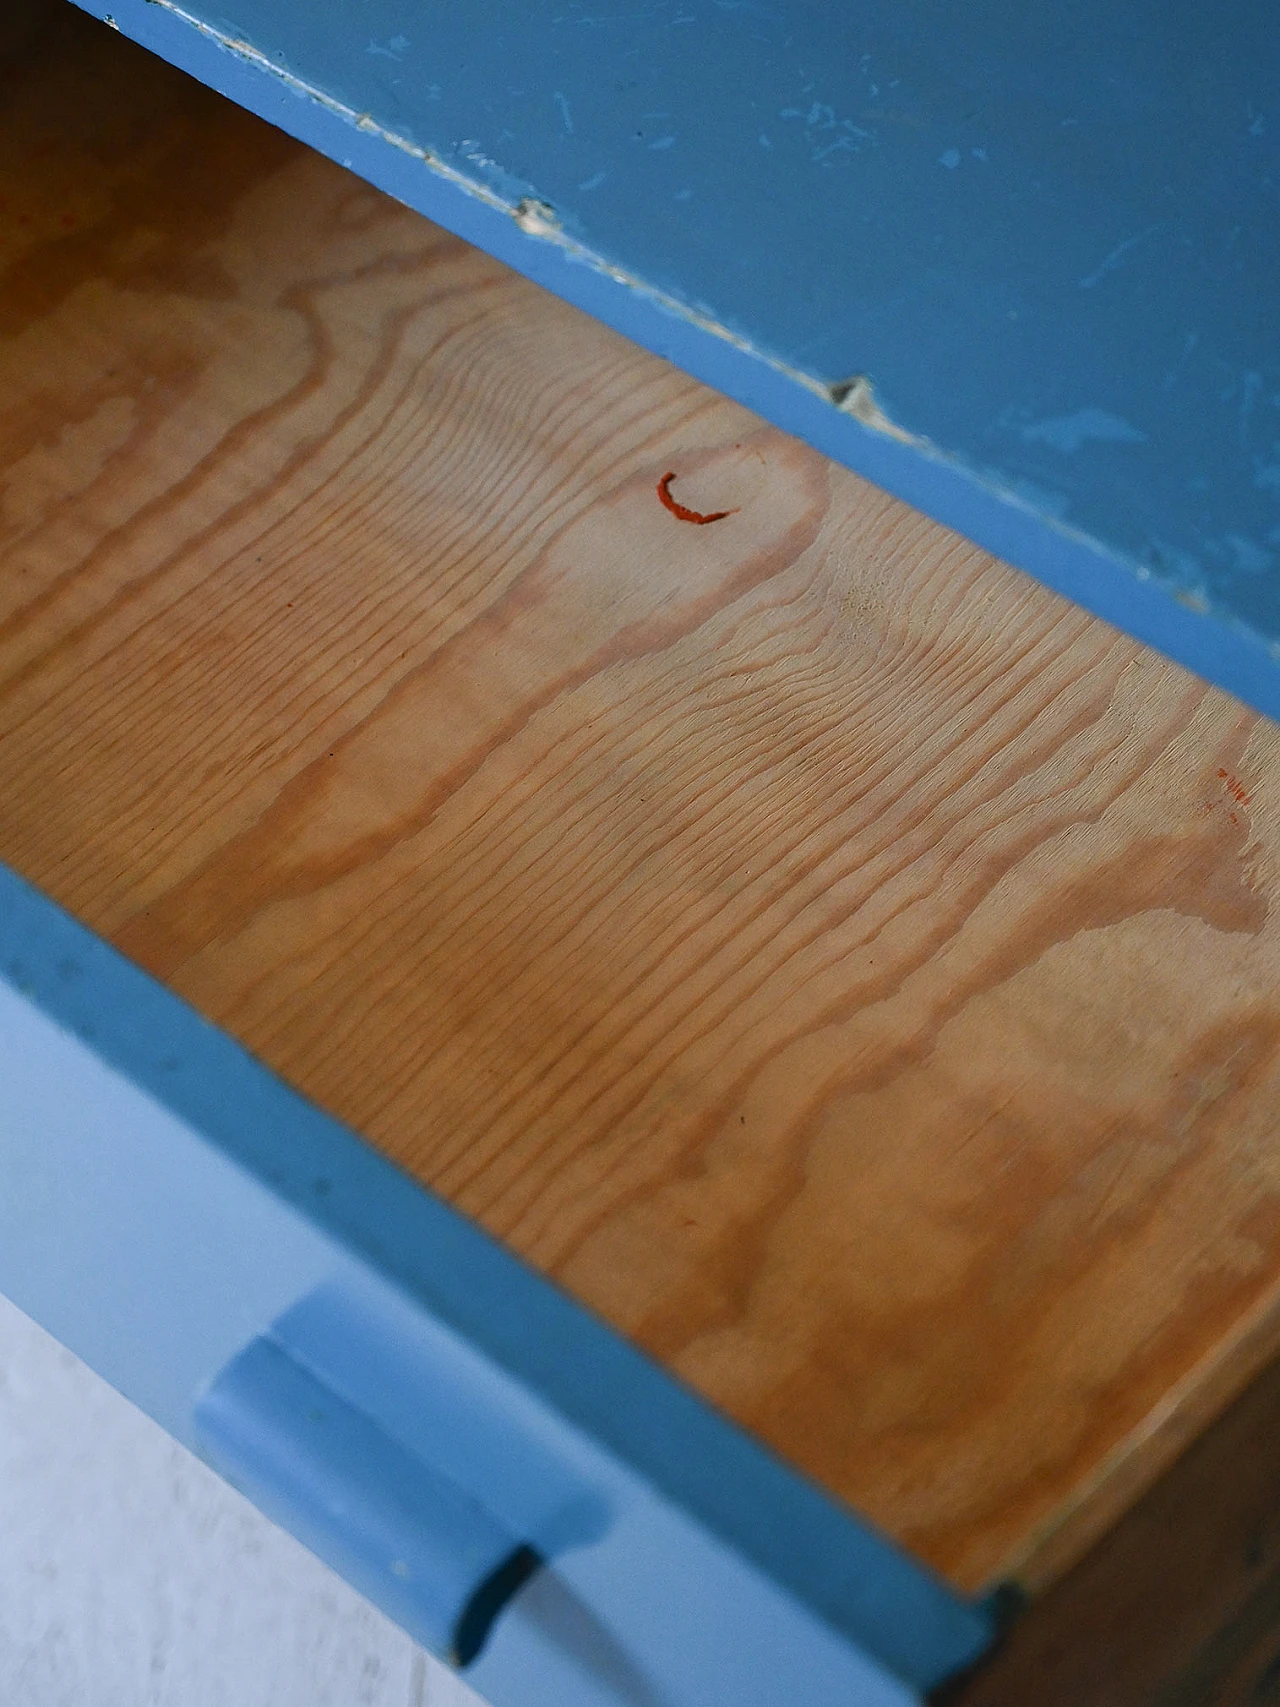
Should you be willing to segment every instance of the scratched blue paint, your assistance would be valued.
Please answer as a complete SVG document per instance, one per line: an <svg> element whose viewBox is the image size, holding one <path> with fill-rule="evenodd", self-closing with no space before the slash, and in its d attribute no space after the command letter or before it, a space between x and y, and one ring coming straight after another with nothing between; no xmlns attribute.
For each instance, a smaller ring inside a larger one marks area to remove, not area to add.
<svg viewBox="0 0 1280 1707"><path fill-rule="evenodd" d="M116 25L584 307L993 550L1280 716L1280 64L1274 7L1264 0L1093 0L1047 11L1000 0L839 5L766 0L472 0L309 0L117 0ZM864 374L884 415L917 442L904 444L840 413L818 392ZM509 213L523 198L547 206L577 255L517 228ZM487 206L399 145L422 147L492 200ZM625 284L583 262L584 252L628 275ZM248 60L220 43L248 43Z"/></svg>

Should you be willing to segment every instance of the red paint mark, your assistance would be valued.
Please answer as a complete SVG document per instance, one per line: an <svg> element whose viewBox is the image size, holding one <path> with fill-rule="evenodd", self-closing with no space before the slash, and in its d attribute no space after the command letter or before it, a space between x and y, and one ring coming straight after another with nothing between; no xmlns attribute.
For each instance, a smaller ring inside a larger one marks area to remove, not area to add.
<svg viewBox="0 0 1280 1707"><path fill-rule="evenodd" d="M1217 773L1220 779L1226 780L1227 792L1241 805L1247 806L1252 803L1253 796L1248 792L1240 779L1232 775L1225 769L1219 769Z"/></svg>
<svg viewBox="0 0 1280 1707"><path fill-rule="evenodd" d="M673 471L664 474L657 485L657 493L662 503L678 520L699 525L707 525L736 513L736 510L725 510L708 513L702 513L680 504L670 493L669 485L677 477Z"/></svg>
<svg viewBox="0 0 1280 1707"><path fill-rule="evenodd" d="M1229 816L1232 824L1238 826L1239 824L1239 820L1237 814L1233 812Z"/></svg>
<svg viewBox="0 0 1280 1707"><path fill-rule="evenodd" d="M60 222L64 229L70 229L74 227L76 222L74 216L69 213L62 214Z"/></svg>

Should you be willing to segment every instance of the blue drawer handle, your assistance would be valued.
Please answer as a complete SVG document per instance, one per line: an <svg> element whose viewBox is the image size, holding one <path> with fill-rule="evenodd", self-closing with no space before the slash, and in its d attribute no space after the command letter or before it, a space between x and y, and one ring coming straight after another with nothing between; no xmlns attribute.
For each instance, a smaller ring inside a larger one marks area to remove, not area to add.
<svg viewBox="0 0 1280 1707"><path fill-rule="evenodd" d="M383 1609L426 1647L456 1666L468 1665L479 1653L499 1612L543 1562L536 1550L507 1531L469 1495L436 1472L371 1418L336 1394L279 1344L265 1337L252 1342L221 1373L195 1406L195 1423L200 1450L217 1471Z"/></svg>

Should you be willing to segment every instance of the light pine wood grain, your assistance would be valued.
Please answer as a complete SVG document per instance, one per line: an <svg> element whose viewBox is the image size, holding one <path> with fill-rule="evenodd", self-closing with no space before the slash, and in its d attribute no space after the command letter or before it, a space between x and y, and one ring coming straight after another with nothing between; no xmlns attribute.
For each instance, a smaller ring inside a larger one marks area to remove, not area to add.
<svg viewBox="0 0 1280 1707"><path fill-rule="evenodd" d="M99 29L60 17L38 51L9 64L0 123L0 855L756 1433L970 1590L1012 1575L1035 1587L1061 1571L1274 1349L1280 1333L1279 746L1266 722ZM655 492L668 469L684 504L735 513L706 528L678 522Z"/></svg>

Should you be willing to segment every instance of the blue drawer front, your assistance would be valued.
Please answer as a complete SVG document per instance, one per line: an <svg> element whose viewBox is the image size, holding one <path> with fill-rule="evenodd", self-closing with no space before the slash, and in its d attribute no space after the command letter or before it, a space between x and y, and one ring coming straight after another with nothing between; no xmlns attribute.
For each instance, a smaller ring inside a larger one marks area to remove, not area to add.
<svg viewBox="0 0 1280 1707"><path fill-rule="evenodd" d="M476 1648L496 1618L469 1677L499 1707L786 1707L802 1682L808 1707L900 1707L981 1654L994 1633L991 1609L970 1604L775 1459L481 1233L264 1070L239 1047L2 867L0 874L0 1288L185 1443L199 1449L415 1634L441 1651Z"/></svg>

